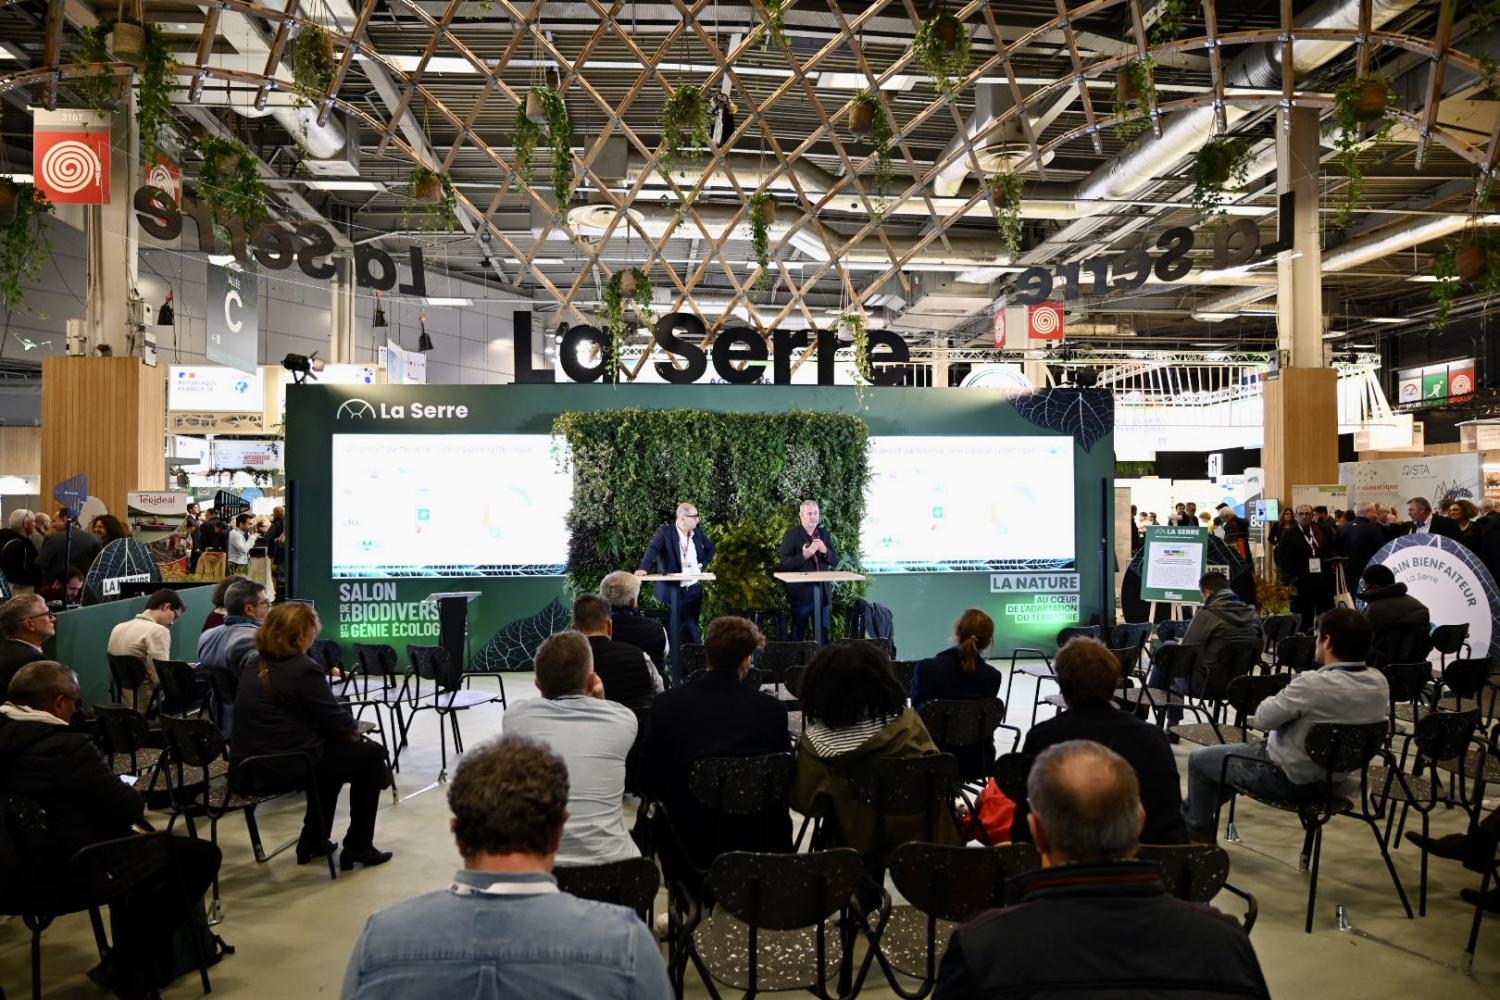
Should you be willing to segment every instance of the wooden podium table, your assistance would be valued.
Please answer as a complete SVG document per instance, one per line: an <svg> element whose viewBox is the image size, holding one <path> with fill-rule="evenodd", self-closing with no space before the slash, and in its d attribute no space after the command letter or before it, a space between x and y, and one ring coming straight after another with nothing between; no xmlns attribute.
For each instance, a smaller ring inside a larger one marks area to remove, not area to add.
<svg viewBox="0 0 1500 1000"><path fill-rule="evenodd" d="M819 571L815 572L777 572L772 574L774 578L787 584L815 584L861 581L867 578L862 574L844 571ZM822 586L813 588L813 625L815 642L820 645L825 641L822 613Z"/></svg>
<svg viewBox="0 0 1500 1000"><path fill-rule="evenodd" d="M683 680L679 647L680 597L683 587L673 586L669 588L670 624L668 637L673 679L674 684L681 684ZM678 573L676 574L650 574L638 577L641 581L674 583L693 582L701 583L716 580L714 573L700 573L696 574Z"/></svg>

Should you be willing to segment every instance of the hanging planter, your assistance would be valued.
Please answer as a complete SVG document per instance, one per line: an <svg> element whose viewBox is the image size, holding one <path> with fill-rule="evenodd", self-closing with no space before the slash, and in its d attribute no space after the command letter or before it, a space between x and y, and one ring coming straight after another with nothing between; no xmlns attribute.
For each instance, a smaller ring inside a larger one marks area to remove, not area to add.
<svg viewBox="0 0 1500 1000"><path fill-rule="evenodd" d="M1195 210L1204 218L1223 214L1225 197L1228 191L1242 189L1247 180L1250 148L1248 142L1242 139L1216 136L1207 142L1195 154L1192 169L1194 185L1192 199Z"/></svg>
<svg viewBox="0 0 1500 1000"><path fill-rule="evenodd" d="M532 186L534 152L542 138L542 125L546 126L549 145L552 153L552 171L553 191L560 212L571 198L574 175L571 149L572 139L571 119L565 103L558 94L546 87L533 87L528 92L524 104L518 108L513 130L516 175L524 185ZM542 108L540 123L532 113L537 104Z"/></svg>
<svg viewBox="0 0 1500 1000"><path fill-rule="evenodd" d="M50 257L52 247L48 234L53 205L30 184L10 184L8 190L13 200L10 222L0 221L0 308L8 314L23 304L24 294L23 284L31 281ZM0 192L7 191L6 187L0 186Z"/></svg>
<svg viewBox="0 0 1500 1000"><path fill-rule="evenodd" d="M456 195L450 177L420 165L413 168L409 176L405 194L416 204L430 206L429 210L414 219L408 214L407 223L415 221L418 228L426 232L450 232L458 225Z"/></svg>
<svg viewBox="0 0 1500 1000"><path fill-rule="evenodd" d="M336 62L332 36L318 24L305 21L293 39L291 55L293 77L296 87L293 97L297 106L309 106L313 100L321 100L331 86L336 70Z"/></svg>
<svg viewBox="0 0 1500 1000"><path fill-rule="evenodd" d="M620 284L620 291L625 298L632 298L636 293L638 286L638 282L635 269L628 269L622 273Z"/></svg>
<svg viewBox="0 0 1500 1000"><path fill-rule="evenodd" d="M971 41L961 21L952 14L944 12L922 23L913 41L913 56L937 91L947 94L952 91L957 81L967 76L970 67Z"/></svg>
<svg viewBox="0 0 1500 1000"><path fill-rule="evenodd" d="M144 60L147 46L146 30L139 22L121 19L115 22L111 28L108 36L107 49L115 60L139 67Z"/></svg>
<svg viewBox="0 0 1500 1000"><path fill-rule="evenodd" d="M199 198L215 213L222 216L238 216L248 228L265 217L267 213L268 192L260 175L256 160L244 147L234 142L209 136L200 139L199 150L203 160L198 179Z"/></svg>
<svg viewBox="0 0 1500 1000"><path fill-rule="evenodd" d="M777 203L769 192L759 192L751 197L749 205L752 250L759 268L754 287L755 291L765 291L771 286L771 266L769 248L769 228L775 219Z"/></svg>
<svg viewBox="0 0 1500 1000"><path fill-rule="evenodd" d="M868 91L861 91L855 96L851 109L851 129L857 117L868 117L867 135L876 152L875 188L877 196L885 196L893 178L889 148L893 133L883 105L878 96Z"/></svg>
<svg viewBox="0 0 1500 1000"><path fill-rule="evenodd" d="M1471 283L1483 276L1488 269L1488 253L1486 247L1476 241L1465 244L1457 250L1454 260L1456 277L1463 283Z"/></svg>
<svg viewBox="0 0 1500 1000"><path fill-rule="evenodd" d="M0 226L8 226L15 222L18 212L20 189L11 179L0 179Z"/></svg>
<svg viewBox="0 0 1500 1000"><path fill-rule="evenodd" d="M1023 183L1017 175L1010 173L992 175L987 182L991 200L994 204L997 226L1005 241L1010 255L1014 257L1021 252L1021 229L1020 208Z"/></svg>
<svg viewBox="0 0 1500 1000"><path fill-rule="evenodd" d="M1433 275L1436 279L1431 294L1437 309L1431 324L1433 328L1440 330L1445 327L1452 308L1459 296L1463 286L1486 296L1500 295L1500 234L1479 230L1471 230L1459 240L1448 243L1434 260Z"/></svg>
<svg viewBox="0 0 1500 1000"><path fill-rule="evenodd" d="M849 127L852 134L862 137L867 135L871 132L878 107L872 102L856 102L851 110Z"/></svg>
<svg viewBox="0 0 1500 1000"><path fill-rule="evenodd" d="M682 163L699 161L710 144L711 115L708 101L699 87L692 84L682 84L668 97L661 115L662 143L661 163L665 171L670 172Z"/></svg>
<svg viewBox="0 0 1500 1000"><path fill-rule="evenodd" d="M601 315L611 339L611 357L609 367L610 381L619 381L619 362L625 327L624 320L625 302L633 300L640 311L648 312L653 299L653 290L648 273L640 268L628 268L614 273L606 284L602 294ZM631 291L626 291L626 278L628 274L634 287Z"/></svg>
<svg viewBox="0 0 1500 1000"><path fill-rule="evenodd" d="M440 202L443 194L442 176L424 167L418 167L412 171L410 178L410 195L413 200L421 204L432 205Z"/></svg>
<svg viewBox="0 0 1500 1000"><path fill-rule="evenodd" d="M1362 123L1375 121L1383 117L1390 102L1390 88L1388 82L1379 77L1371 77L1355 81L1352 113L1355 119Z"/></svg>
<svg viewBox="0 0 1500 1000"><path fill-rule="evenodd" d="M1359 156L1365 142L1378 143L1387 139L1395 121L1386 111L1390 96L1389 80L1384 77L1373 75L1343 81L1334 90L1334 126L1337 132L1333 137L1336 156L1347 177L1342 198L1338 206L1335 221L1340 228L1347 224L1361 201L1364 172ZM1365 126L1378 119L1380 123L1367 138L1363 135Z"/></svg>
<svg viewBox="0 0 1500 1000"><path fill-rule="evenodd" d="M551 92L549 88L532 87L527 93L524 112L527 120L537 125L546 125L548 121L546 94Z"/></svg>
<svg viewBox="0 0 1500 1000"><path fill-rule="evenodd" d="M1155 104L1155 96L1153 76L1154 61L1148 57L1144 59L1128 62L1122 66L1116 78L1114 98L1116 112L1121 116L1114 129L1117 139L1127 141L1144 132L1148 127L1151 111Z"/></svg>

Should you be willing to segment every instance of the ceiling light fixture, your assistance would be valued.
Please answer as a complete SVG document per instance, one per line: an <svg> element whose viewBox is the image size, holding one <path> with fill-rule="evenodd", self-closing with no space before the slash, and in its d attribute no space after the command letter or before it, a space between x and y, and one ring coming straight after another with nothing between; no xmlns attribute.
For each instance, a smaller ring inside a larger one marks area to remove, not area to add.
<svg viewBox="0 0 1500 1000"><path fill-rule="evenodd" d="M294 384L303 384L310 380L317 381L315 373L323 370L325 362L317 357L317 351L307 355L288 353L281 362L282 367L292 373Z"/></svg>
<svg viewBox="0 0 1500 1000"><path fill-rule="evenodd" d="M473 304L472 299L465 297L452 297L430 296L425 299L427 305L441 307L458 307L469 306Z"/></svg>
<svg viewBox="0 0 1500 1000"><path fill-rule="evenodd" d="M425 312L418 317L420 333L417 351L424 353L434 350L434 345L426 329L426 319Z"/></svg>

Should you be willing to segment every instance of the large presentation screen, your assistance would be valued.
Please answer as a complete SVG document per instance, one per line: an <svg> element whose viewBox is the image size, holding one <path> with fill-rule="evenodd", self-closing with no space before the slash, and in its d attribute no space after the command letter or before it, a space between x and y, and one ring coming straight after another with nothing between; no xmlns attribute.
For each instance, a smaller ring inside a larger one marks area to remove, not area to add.
<svg viewBox="0 0 1500 1000"><path fill-rule="evenodd" d="M865 570L872 573L945 572L1065 569L1075 568L1073 439L1065 437L911 436L871 436L869 453L871 476L862 535Z"/></svg>
<svg viewBox="0 0 1500 1000"><path fill-rule="evenodd" d="M391 434L335 434L332 438L332 573L335 578L551 576L563 574L569 548L565 517L571 506L571 473L565 469L565 442L546 435L467 434L431 435Z"/></svg>

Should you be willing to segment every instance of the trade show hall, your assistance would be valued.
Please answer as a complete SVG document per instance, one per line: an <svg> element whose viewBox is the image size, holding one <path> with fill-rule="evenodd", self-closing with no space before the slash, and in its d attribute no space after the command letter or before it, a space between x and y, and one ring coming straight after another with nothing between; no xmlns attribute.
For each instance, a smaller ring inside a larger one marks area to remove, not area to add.
<svg viewBox="0 0 1500 1000"><path fill-rule="evenodd" d="M1500 387L1500 333L1487 325L1500 275L1493 190L1500 161L1500 0L1302 0L1239 6L1196 0L635 2L16 0L0 17L0 998L334 997L350 1000L662 1000L779 994L870 998L1500 996Z"/></svg>

